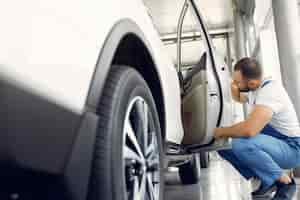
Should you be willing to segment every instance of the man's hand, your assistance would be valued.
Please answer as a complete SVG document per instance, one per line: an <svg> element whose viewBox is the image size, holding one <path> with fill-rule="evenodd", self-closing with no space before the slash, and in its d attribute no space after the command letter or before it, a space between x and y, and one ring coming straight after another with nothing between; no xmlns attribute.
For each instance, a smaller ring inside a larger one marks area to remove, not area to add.
<svg viewBox="0 0 300 200"><path fill-rule="evenodd" d="M232 96L235 101L240 102L240 92L238 86L235 82L236 81L232 81L231 84L231 90Z"/></svg>
<svg viewBox="0 0 300 200"><path fill-rule="evenodd" d="M217 139L221 138L222 136L220 129L222 128L215 128L214 131L214 138Z"/></svg>
<svg viewBox="0 0 300 200"><path fill-rule="evenodd" d="M240 90L236 82L234 81L232 81L231 84L231 90L232 98L236 101L240 103L245 103L247 101L247 97L244 95L240 93Z"/></svg>
<svg viewBox="0 0 300 200"><path fill-rule="evenodd" d="M237 83L233 80L231 83L231 90L235 93L239 93L239 89Z"/></svg>

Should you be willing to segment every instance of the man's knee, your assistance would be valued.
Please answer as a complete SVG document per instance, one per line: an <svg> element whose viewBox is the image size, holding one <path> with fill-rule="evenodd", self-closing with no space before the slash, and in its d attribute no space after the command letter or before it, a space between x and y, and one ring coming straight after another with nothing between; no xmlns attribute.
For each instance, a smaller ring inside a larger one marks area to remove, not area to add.
<svg viewBox="0 0 300 200"><path fill-rule="evenodd" d="M255 142L254 138L235 138L237 139L233 139L232 144L232 149L235 154L239 154L243 152L248 152L255 151L257 148L255 144Z"/></svg>

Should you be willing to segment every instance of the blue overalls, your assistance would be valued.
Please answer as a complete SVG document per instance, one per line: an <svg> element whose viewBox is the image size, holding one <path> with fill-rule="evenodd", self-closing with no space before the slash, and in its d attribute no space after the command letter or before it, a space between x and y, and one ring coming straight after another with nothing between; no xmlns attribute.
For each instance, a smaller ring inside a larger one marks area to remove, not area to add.
<svg viewBox="0 0 300 200"><path fill-rule="evenodd" d="M253 137L247 138L236 138L232 139L232 149L218 151L221 157L222 157L228 161L239 171L241 175L247 179L254 177L258 177L261 181L264 188L268 187L272 185L282 174L284 169L291 169L296 167L300 165L300 137L289 137L281 133L275 129L270 125L266 125L260 133Z"/></svg>

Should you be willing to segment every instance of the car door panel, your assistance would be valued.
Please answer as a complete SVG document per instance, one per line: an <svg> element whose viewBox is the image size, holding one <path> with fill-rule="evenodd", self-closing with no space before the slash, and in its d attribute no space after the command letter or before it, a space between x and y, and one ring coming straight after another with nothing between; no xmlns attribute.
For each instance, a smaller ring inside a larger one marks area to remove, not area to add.
<svg viewBox="0 0 300 200"><path fill-rule="evenodd" d="M195 13L198 10L193 10L194 14L198 20L198 27L201 34L203 45L205 48L204 52L207 56L204 69L194 75L187 91L183 96L182 100L183 110L183 116L185 135L182 143L185 145L187 150L191 152L208 151L216 150L230 147L230 139L214 141L213 132L214 128L221 125L230 123L231 115L230 110L231 106L229 86L229 73L223 69L224 66L219 66L220 63L214 59L218 58L214 55L214 51L211 45L210 40L207 32L199 13ZM195 5L192 0L189 1L190 8L195 9Z"/></svg>

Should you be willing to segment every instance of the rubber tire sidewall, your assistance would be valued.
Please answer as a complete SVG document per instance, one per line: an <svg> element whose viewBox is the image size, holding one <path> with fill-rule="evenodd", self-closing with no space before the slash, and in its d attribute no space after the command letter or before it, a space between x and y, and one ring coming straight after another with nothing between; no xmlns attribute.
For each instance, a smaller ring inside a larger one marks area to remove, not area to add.
<svg viewBox="0 0 300 200"><path fill-rule="evenodd" d="M178 167L179 169L179 171L178 171L181 182L184 185L196 184L199 182L200 178L200 173L201 169L200 162L200 158L198 154L193 154L192 159L188 161L189 162L183 164Z"/></svg>
<svg viewBox="0 0 300 200"><path fill-rule="evenodd" d="M161 132L158 116L153 98L151 92L143 78L139 74L137 71L129 67L123 66L113 66L118 72L111 71L114 73L120 73L118 79L113 87L107 84L104 90L114 90L107 93L111 93L110 103L110 108L104 108L103 110L109 110L109 119L105 122L108 124L102 124L99 120L100 125L98 131L99 136L104 135L108 138L104 142L106 147L99 150L95 149L95 156L99 156L104 158L104 160L96 160L98 166L104 165L101 170L105 170L99 173L97 177L91 177L97 179L99 190L97 191L92 191L98 193L97 198L102 199L123 200L127 199L125 189L125 174L122 165L123 160L122 156L123 144L123 129L126 111L132 99L138 96L142 97L147 103L149 107L149 111L151 111L156 131L160 157L160 179L161 183L160 194L160 199L163 199L164 180L163 179L163 158ZM103 99L103 101L109 101L109 97L108 99ZM101 112L101 105L98 112ZM98 155L100 154L106 154L104 155ZM93 169L98 171L99 169ZM101 121L101 114L100 119Z"/></svg>
<svg viewBox="0 0 300 200"><path fill-rule="evenodd" d="M200 162L201 168L208 168L209 166L209 153L207 152L201 152L200 154L199 152Z"/></svg>

